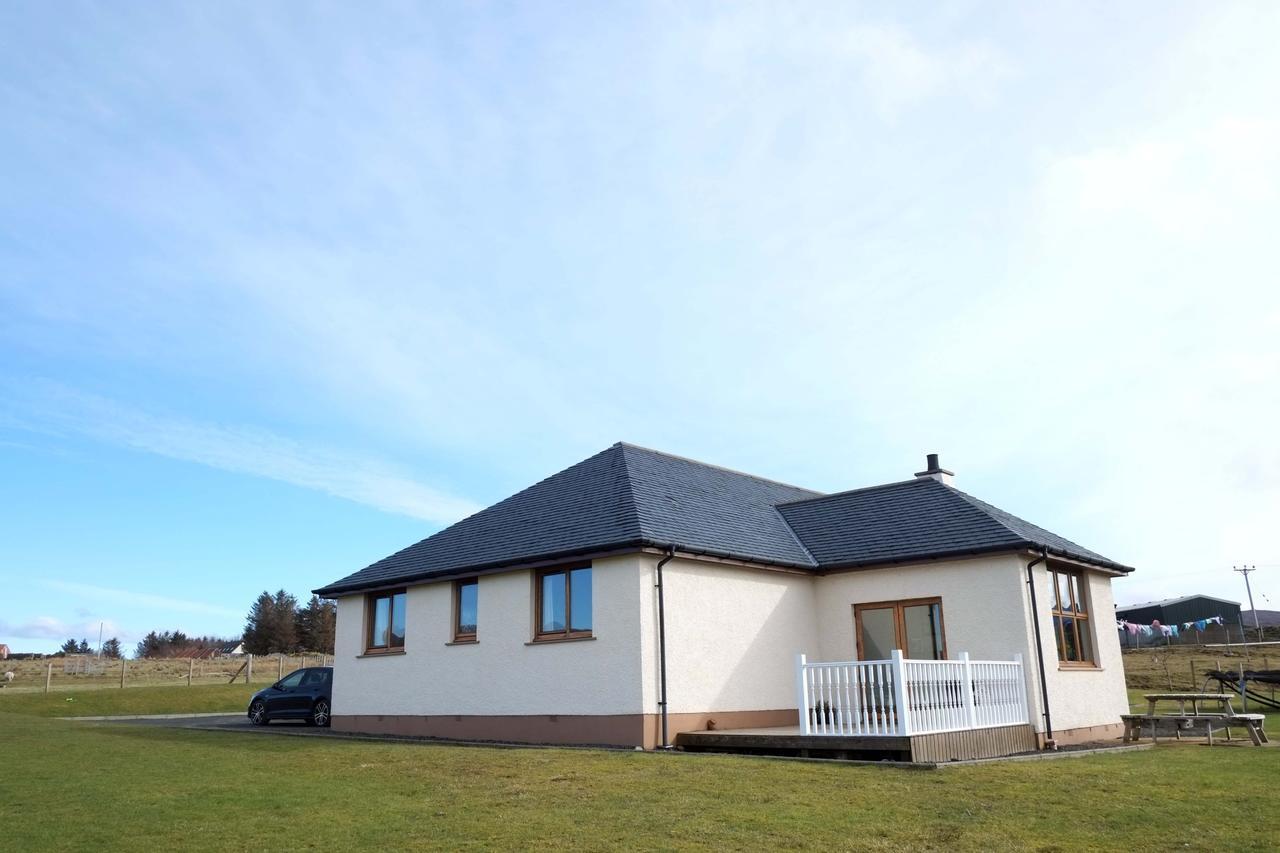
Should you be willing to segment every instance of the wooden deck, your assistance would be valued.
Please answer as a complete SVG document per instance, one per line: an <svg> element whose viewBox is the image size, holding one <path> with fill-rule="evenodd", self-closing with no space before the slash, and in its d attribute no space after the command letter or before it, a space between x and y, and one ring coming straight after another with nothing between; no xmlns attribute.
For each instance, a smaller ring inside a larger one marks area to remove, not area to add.
<svg viewBox="0 0 1280 853"><path fill-rule="evenodd" d="M951 761L998 757L1037 750L1036 734L1030 725L1019 725L906 736L803 735L797 726L686 732L677 734L676 745L686 750L864 760L885 760L936 763Z"/></svg>

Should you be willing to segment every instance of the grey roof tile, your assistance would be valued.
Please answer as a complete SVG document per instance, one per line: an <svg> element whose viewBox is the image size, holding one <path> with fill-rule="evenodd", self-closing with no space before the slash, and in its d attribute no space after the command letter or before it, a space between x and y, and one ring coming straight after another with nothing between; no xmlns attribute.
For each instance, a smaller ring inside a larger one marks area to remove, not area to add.
<svg viewBox="0 0 1280 853"><path fill-rule="evenodd" d="M1054 551L1108 567L1127 569L1075 544L930 478L828 495L621 442L415 544L315 592L329 595L484 569L630 547L676 545L682 552L708 554L767 564L814 569L893 562L917 558L1043 545Z"/></svg>

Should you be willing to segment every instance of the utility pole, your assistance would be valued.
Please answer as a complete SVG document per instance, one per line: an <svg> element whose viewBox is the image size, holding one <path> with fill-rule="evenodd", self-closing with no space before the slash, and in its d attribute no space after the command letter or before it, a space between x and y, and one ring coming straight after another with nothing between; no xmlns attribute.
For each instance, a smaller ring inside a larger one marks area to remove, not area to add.
<svg viewBox="0 0 1280 853"><path fill-rule="evenodd" d="M1251 588L1248 575L1252 572L1256 570L1256 566L1242 566L1238 568L1233 566L1233 570L1243 575L1245 580L1250 607L1258 634L1258 639L1261 643L1264 639L1262 630L1260 626L1259 617L1252 598Z"/></svg>

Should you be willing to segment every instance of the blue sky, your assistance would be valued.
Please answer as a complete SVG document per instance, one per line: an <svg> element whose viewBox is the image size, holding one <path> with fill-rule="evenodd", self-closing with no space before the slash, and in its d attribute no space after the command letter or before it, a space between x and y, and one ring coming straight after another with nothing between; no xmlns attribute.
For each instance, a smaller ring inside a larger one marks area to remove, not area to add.
<svg viewBox="0 0 1280 853"><path fill-rule="evenodd" d="M1280 609L1280 449L1280 267L1273 237L1280 222L1280 8L1273 4L632 4L56 4L17 1L0 7L0 523L0 643L47 650L68 633L95 639L99 621L130 645L150 628L236 634L257 591L283 587L302 595L615 442L623 439L829 491L906 478L935 450L966 490L1140 569L1116 588L1121 603L1198 591L1242 599L1231 564L1254 563L1258 605Z"/></svg>

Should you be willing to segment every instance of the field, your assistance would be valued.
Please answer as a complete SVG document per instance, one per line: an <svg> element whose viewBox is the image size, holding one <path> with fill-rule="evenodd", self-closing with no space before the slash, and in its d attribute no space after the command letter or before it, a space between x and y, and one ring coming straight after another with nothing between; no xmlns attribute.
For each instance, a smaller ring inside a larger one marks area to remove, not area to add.
<svg viewBox="0 0 1280 853"><path fill-rule="evenodd" d="M68 722L50 716L243 710L251 686L222 684L26 694L0 691L0 848L16 850L190 848L209 850L348 848L497 849L548 847L571 849L1113 849L1118 847L1271 850L1280 842L1280 750L1184 743L1145 751L1016 763L1007 762L925 771L727 756L406 744L177 730ZM1137 703L1150 687L1134 686L1130 697ZM1268 729L1280 731L1280 716L1272 715Z"/></svg>

